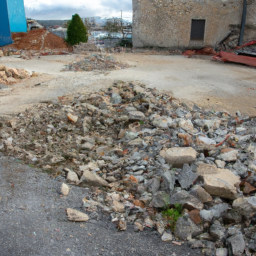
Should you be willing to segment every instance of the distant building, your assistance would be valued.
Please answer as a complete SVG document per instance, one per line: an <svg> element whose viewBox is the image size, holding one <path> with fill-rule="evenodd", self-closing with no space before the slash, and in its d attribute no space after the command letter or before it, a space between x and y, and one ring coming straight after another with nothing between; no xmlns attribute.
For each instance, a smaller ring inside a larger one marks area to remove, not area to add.
<svg viewBox="0 0 256 256"><path fill-rule="evenodd" d="M8 11L10 28L11 32L27 32L27 27L25 11L24 4L23 0L7 0Z"/></svg>
<svg viewBox="0 0 256 256"><path fill-rule="evenodd" d="M7 45L12 43L11 33L10 31L9 20L8 13L7 4L6 0L1 0L0 17L1 17L0 28L0 46L2 46Z"/></svg>
<svg viewBox="0 0 256 256"><path fill-rule="evenodd" d="M198 48L210 46L213 47L225 38L229 32L235 29L240 30L243 8L243 0L133 0L133 43L134 47L150 47L187 48ZM245 30L244 41L256 39L256 0L247 0L247 17Z"/></svg>

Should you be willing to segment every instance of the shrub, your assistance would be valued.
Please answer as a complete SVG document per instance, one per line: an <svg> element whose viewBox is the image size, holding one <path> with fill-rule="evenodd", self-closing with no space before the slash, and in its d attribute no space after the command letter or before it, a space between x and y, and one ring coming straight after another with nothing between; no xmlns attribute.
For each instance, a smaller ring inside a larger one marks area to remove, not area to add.
<svg viewBox="0 0 256 256"><path fill-rule="evenodd" d="M72 20L71 21L68 25L67 32L67 37L66 41L71 45L73 45L77 44L81 42L87 42L88 40L87 30L83 22L78 14L76 14L72 16Z"/></svg>

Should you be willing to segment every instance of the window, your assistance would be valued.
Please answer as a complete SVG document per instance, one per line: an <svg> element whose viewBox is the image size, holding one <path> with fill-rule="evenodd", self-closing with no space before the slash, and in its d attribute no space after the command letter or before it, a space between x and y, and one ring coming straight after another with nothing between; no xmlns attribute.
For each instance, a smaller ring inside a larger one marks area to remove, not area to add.
<svg viewBox="0 0 256 256"><path fill-rule="evenodd" d="M191 38L189 39L194 40L204 40L205 26L205 20L198 20L192 19L191 32Z"/></svg>

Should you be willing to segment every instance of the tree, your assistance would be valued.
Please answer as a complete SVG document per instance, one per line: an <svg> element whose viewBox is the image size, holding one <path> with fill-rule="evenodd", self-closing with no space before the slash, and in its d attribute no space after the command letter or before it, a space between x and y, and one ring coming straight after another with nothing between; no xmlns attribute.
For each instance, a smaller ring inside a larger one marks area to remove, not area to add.
<svg viewBox="0 0 256 256"><path fill-rule="evenodd" d="M109 37L111 33L116 33L122 30L121 29L121 28L119 19L113 18L112 19L108 19L106 22L105 26L105 30L109 33Z"/></svg>
<svg viewBox="0 0 256 256"><path fill-rule="evenodd" d="M68 26L67 31L67 37L66 41L70 44L73 45L77 44L81 42L86 42L88 41L88 37L87 30L83 22L78 14L76 14L72 16L72 19Z"/></svg>

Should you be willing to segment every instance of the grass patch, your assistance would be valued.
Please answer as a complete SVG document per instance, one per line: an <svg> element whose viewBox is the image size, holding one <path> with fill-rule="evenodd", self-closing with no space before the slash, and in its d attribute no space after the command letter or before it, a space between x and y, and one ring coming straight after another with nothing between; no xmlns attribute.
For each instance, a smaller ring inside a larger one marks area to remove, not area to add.
<svg viewBox="0 0 256 256"><path fill-rule="evenodd" d="M162 210L162 215L167 222L167 224L166 228L168 228L172 230L173 232L175 229L176 223L179 217L181 217L182 209L182 205L178 204L175 204L174 208L170 208L163 211Z"/></svg>

